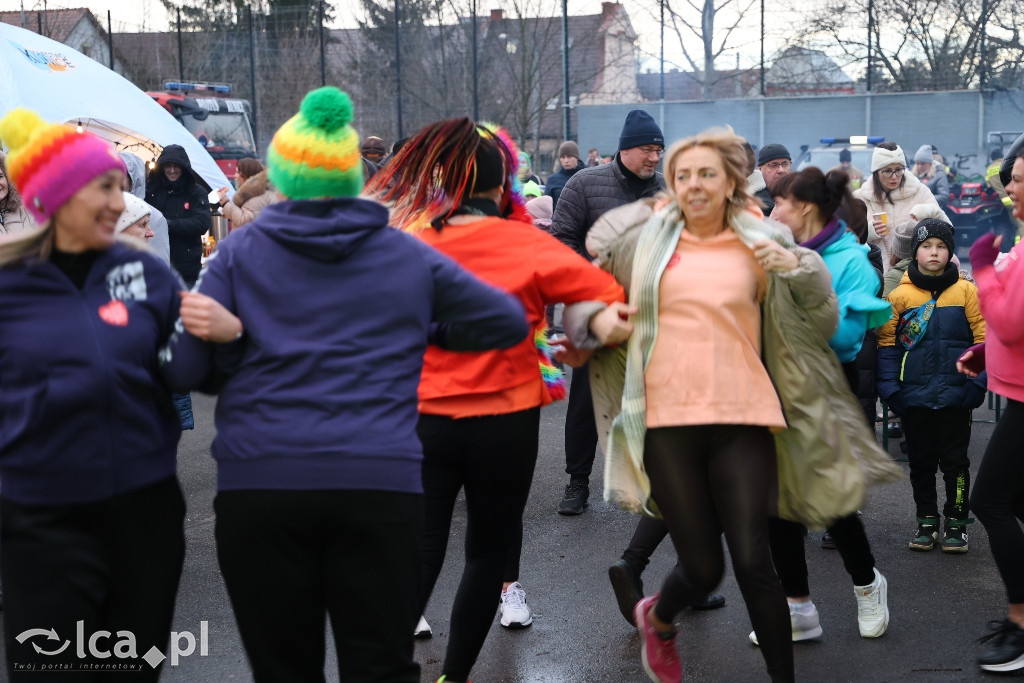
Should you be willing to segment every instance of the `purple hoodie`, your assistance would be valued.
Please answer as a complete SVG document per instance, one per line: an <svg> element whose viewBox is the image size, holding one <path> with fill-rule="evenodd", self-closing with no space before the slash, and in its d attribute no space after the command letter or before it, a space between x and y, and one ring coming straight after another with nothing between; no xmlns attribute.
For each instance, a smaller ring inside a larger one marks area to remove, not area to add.
<svg viewBox="0 0 1024 683"><path fill-rule="evenodd" d="M220 242L198 283L198 291L213 297L241 318L246 333L240 341L215 348L183 332L174 336L163 357L166 377L178 390L203 386L218 374L222 380L216 414L217 436L211 449L218 465L218 489L355 489L421 493L421 445L416 435L418 386L423 357L433 323L441 323L448 348L475 350L512 347L529 333L524 311L516 298L484 284L417 239L387 226L388 210L376 202L355 198L309 201L288 201L268 206L253 223Z"/></svg>

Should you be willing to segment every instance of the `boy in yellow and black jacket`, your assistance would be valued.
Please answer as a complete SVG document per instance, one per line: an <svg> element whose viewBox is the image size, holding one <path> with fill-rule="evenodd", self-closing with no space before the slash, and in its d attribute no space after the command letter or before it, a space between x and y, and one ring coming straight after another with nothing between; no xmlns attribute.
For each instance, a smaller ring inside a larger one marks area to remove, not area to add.
<svg viewBox="0 0 1024 683"><path fill-rule="evenodd" d="M878 393L903 420L918 524L917 532L908 547L915 550L931 550L937 544L939 525L935 479L936 469L942 470L947 496L943 511L946 522L941 547L944 552L962 553L968 550L966 526L969 522L969 445L971 429L971 411L982 404L986 392L984 373L975 380L957 372L956 361L971 346L985 341L985 324L979 308L977 286L961 278L957 267L949 261L955 249L954 228L943 220L928 218L916 225L911 242L911 262L898 287L887 296L893 308L893 317L879 332L877 367Z"/></svg>

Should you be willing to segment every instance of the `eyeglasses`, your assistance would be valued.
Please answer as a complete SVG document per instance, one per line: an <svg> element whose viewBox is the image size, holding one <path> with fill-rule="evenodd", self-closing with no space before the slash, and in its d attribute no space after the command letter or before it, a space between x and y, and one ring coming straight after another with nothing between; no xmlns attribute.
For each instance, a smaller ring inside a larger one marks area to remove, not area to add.
<svg viewBox="0 0 1024 683"><path fill-rule="evenodd" d="M770 170L775 171L783 170L784 171L788 171L791 167L791 161L785 160L783 161L779 161L766 164L764 167Z"/></svg>
<svg viewBox="0 0 1024 683"><path fill-rule="evenodd" d="M880 174L884 175L890 178L893 178L898 176L902 176L906 170L905 166L894 169L881 169Z"/></svg>
<svg viewBox="0 0 1024 683"><path fill-rule="evenodd" d="M648 156L655 154L660 158L664 153L664 148L660 147L645 146L637 148L645 155Z"/></svg>

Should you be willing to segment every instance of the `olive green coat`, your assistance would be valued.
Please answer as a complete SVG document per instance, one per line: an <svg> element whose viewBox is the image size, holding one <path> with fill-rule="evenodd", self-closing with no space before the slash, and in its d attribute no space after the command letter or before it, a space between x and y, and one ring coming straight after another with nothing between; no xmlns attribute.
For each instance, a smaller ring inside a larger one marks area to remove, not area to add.
<svg viewBox="0 0 1024 683"><path fill-rule="evenodd" d="M829 274L817 252L796 247L800 265L792 272L770 276L763 306L763 359L778 392L789 427L774 434L778 459L779 495L772 513L819 530L862 507L867 486L903 478L902 470L879 447L853 394L849 390L840 363L827 344L836 327L838 312ZM649 484L642 466L642 454L627 458L609 458L608 433L620 407L627 355L624 347L596 351L589 364L598 434L605 454L605 500L635 512L648 511ZM615 276L630 295L634 249L642 227L653 214L653 202L641 201L609 211L588 231L587 248L600 266ZM562 322L572 342L581 348L594 348L596 343L585 326L599 306L583 304L567 308ZM742 236L744 225L732 226Z"/></svg>

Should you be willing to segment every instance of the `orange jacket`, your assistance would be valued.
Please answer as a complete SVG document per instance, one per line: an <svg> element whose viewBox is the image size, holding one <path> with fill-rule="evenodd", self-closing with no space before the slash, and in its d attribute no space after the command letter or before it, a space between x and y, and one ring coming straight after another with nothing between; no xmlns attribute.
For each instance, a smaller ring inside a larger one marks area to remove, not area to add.
<svg viewBox="0 0 1024 683"><path fill-rule="evenodd" d="M531 330L535 331L545 324L545 307L550 304L589 301L615 302L625 300L624 290L611 275L590 263L550 235L529 224L497 218L486 218L466 224L445 225L441 231L428 228L418 233L418 237L455 261L482 280L517 296L524 305ZM447 415L454 418L508 413L548 404L552 400L540 375L537 351L532 333L526 340L508 350L480 352L454 352L431 346L426 352L419 390L420 413Z"/></svg>

